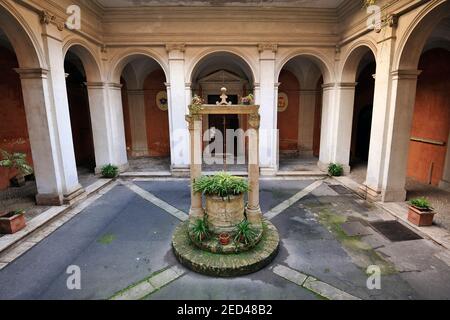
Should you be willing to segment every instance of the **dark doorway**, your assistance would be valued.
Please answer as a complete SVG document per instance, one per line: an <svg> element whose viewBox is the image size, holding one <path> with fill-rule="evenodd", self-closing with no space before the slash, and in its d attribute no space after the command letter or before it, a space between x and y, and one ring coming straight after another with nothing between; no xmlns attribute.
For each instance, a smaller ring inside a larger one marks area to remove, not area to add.
<svg viewBox="0 0 450 320"><path fill-rule="evenodd" d="M364 162L368 161L370 141L372 121L373 105L368 105L363 107L359 114L357 126L357 135L356 150L355 154L356 158Z"/></svg>
<svg viewBox="0 0 450 320"><path fill-rule="evenodd" d="M72 132L72 136L74 147L76 162L77 166L87 168L92 171L95 169L95 156L91 121L90 114L88 94L86 84L86 79L84 75L77 65L71 61L66 60L65 65L65 71L68 75L66 82Z"/></svg>
<svg viewBox="0 0 450 320"><path fill-rule="evenodd" d="M225 154L226 148L226 130L237 130L240 128L239 119L238 115L209 115L208 119L209 123L209 129L215 128L217 130L221 132L224 138L224 142L223 149ZM208 95L208 104L212 104L215 105L220 99L220 95ZM238 104L238 97L239 96L235 95L228 96L228 101L231 101L233 105ZM237 137L235 137L234 146L234 155L237 156Z"/></svg>

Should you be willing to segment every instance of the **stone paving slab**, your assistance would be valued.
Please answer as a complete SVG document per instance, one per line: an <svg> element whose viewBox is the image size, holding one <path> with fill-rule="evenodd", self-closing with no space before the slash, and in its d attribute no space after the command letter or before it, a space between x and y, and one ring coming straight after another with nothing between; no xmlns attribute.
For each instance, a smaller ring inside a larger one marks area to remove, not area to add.
<svg viewBox="0 0 450 320"><path fill-rule="evenodd" d="M361 300L354 296L336 288L328 284L313 278L309 277L305 282L304 287L330 300Z"/></svg>
<svg viewBox="0 0 450 320"><path fill-rule="evenodd" d="M377 251L386 256L389 260L393 262L397 269L401 272L424 271L430 269L436 261L436 258L432 259L434 254L442 251L443 249L427 240L412 240L414 241L395 242L377 250Z"/></svg>
<svg viewBox="0 0 450 320"><path fill-rule="evenodd" d="M177 266L172 266L174 267L169 268L130 288L112 297L111 300L139 300L144 298L179 278L180 277L185 274L185 270Z"/></svg>
<svg viewBox="0 0 450 320"><path fill-rule="evenodd" d="M145 299L152 300L234 300L238 301L255 300L317 300L318 298L315 294L308 290L286 280L278 276L268 269L264 269L254 274L248 276L236 278L213 278L189 272L182 277L149 296Z"/></svg>

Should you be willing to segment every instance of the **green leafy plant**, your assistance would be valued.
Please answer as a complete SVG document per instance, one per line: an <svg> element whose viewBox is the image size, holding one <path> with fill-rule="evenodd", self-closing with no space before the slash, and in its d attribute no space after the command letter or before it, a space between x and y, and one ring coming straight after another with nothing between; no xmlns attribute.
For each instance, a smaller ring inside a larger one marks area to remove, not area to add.
<svg viewBox="0 0 450 320"><path fill-rule="evenodd" d="M249 191L250 189L248 182L245 179L228 174L223 172L212 176L204 176L198 179L194 182L193 187L195 193L201 193L205 195L215 196L219 196L225 198L232 196L240 195Z"/></svg>
<svg viewBox="0 0 450 320"><path fill-rule="evenodd" d="M431 210L432 208L430 202L425 198L415 198L417 199L412 199L409 204L420 209L427 210Z"/></svg>
<svg viewBox="0 0 450 320"><path fill-rule="evenodd" d="M242 98L241 100L242 104L252 104L254 101L254 96L253 94L249 94L248 96Z"/></svg>
<svg viewBox="0 0 450 320"><path fill-rule="evenodd" d="M343 166L339 164L331 163L328 168L328 172L330 176L337 177L342 176L344 172L344 170Z"/></svg>
<svg viewBox="0 0 450 320"><path fill-rule="evenodd" d="M190 227L190 234L193 238L195 241L202 242L209 238L210 233L208 225L205 219L197 219Z"/></svg>
<svg viewBox="0 0 450 320"><path fill-rule="evenodd" d="M236 231L235 229L236 234L234 240L236 243L239 242L248 245L252 244L255 240L257 236L257 232L251 227L250 223L246 220L245 220L236 226Z"/></svg>
<svg viewBox="0 0 450 320"><path fill-rule="evenodd" d="M2 154L2 159L0 162L0 167L8 168L12 169L16 169L20 174L24 176L29 175L33 173L33 168L28 164L27 159L26 160L27 156L25 153L19 153L17 152L11 153L5 150L0 150L1 156Z"/></svg>
<svg viewBox="0 0 450 320"><path fill-rule="evenodd" d="M101 173L104 178L107 178L112 179L117 177L119 173L119 171L118 167L111 164L110 164L103 166L101 170Z"/></svg>

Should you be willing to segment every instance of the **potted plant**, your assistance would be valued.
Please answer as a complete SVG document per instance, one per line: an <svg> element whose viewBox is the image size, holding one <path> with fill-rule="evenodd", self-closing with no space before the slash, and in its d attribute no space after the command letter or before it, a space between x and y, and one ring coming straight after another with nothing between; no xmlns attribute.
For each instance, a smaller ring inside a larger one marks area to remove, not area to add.
<svg viewBox="0 0 450 320"><path fill-rule="evenodd" d="M11 169L15 169L17 172L16 176L11 179L12 186L17 187L21 187L25 185L25 176L29 175L33 173L33 168L28 164L26 159L27 155L24 153L13 152L11 153L4 150L0 150L3 159L0 162L0 167Z"/></svg>
<svg viewBox="0 0 450 320"><path fill-rule="evenodd" d="M432 226L433 220L435 213L428 200L424 198L418 198L410 201L408 216L408 220L414 224L418 226Z"/></svg>
<svg viewBox="0 0 450 320"><path fill-rule="evenodd" d="M26 223L24 215L24 210L18 210L16 211L0 213L0 234L13 234L23 229L26 225Z"/></svg>
<svg viewBox="0 0 450 320"><path fill-rule="evenodd" d="M196 180L193 185L193 189L195 193L202 193L206 198L206 203L207 221L212 231L218 234L225 232L232 232L239 223L245 219L245 211L244 194L250 190L249 184L245 179L224 173L220 173L212 176L204 176Z"/></svg>
<svg viewBox="0 0 450 320"><path fill-rule="evenodd" d="M250 105L254 102L254 98L253 94L249 94L248 96L244 97L241 99L241 103L244 105Z"/></svg>
<svg viewBox="0 0 450 320"><path fill-rule="evenodd" d="M343 166L339 164L333 163L331 163L328 167L328 174L333 177L339 177L343 175L344 171Z"/></svg>
<svg viewBox="0 0 450 320"><path fill-rule="evenodd" d="M219 236L219 240L222 246L226 246L229 245L230 241L231 241L231 237L229 233L221 233Z"/></svg>
<svg viewBox="0 0 450 320"><path fill-rule="evenodd" d="M117 177L119 173L119 171L118 167L111 164L109 164L104 166L103 166L101 170L101 173L104 178L113 179Z"/></svg>
<svg viewBox="0 0 450 320"><path fill-rule="evenodd" d="M257 232L253 229L247 219L241 222L241 223L236 226L236 230L235 231L236 233L234 241L237 243L241 243L245 245L249 245L253 243L257 237Z"/></svg>
<svg viewBox="0 0 450 320"><path fill-rule="evenodd" d="M196 221L190 227L190 234L194 241L201 242L206 241L209 237L209 229L205 219L199 219Z"/></svg>

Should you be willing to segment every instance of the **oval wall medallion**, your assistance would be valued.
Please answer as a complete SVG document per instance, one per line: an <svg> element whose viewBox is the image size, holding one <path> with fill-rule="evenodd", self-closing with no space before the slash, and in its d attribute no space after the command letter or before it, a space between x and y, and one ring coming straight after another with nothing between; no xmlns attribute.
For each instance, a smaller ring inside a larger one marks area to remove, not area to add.
<svg viewBox="0 0 450 320"><path fill-rule="evenodd" d="M283 92L280 92L278 98L278 112L283 112L287 110L289 103L289 99L287 94Z"/></svg>
<svg viewBox="0 0 450 320"><path fill-rule="evenodd" d="M163 111L167 111L168 109L168 103L167 92L165 91L161 91L157 94L156 98L156 102L159 109Z"/></svg>

